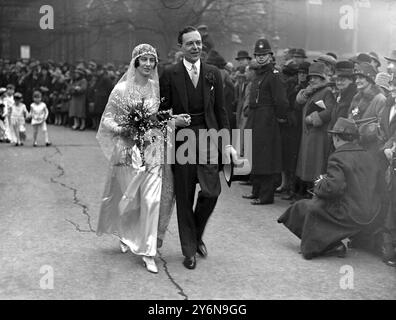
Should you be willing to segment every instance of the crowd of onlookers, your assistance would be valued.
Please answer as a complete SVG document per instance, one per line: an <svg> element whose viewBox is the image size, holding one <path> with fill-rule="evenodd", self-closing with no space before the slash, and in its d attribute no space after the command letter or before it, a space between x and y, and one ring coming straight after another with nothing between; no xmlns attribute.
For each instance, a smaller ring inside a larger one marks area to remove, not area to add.
<svg viewBox="0 0 396 320"><path fill-rule="evenodd" d="M356 143L361 146L373 156L375 165L379 164L382 180L388 189L379 191L382 204L382 219L378 233L382 239L378 241L373 239L372 248L379 245L384 260L388 265L396 266L396 252L395 181L394 176L396 160L396 60L396 49L385 59L387 66L381 66L381 61L375 52L361 53L347 59L339 59L335 53L331 52L321 54L312 61L308 61L305 49L299 48L286 50L285 55L276 61L268 41L261 39L256 43L252 56L246 51L239 51L236 57L236 66L224 60L216 50L209 51L205 58L206 62L217 66L222 71L226 106L232 128L252 128L253 142L253 167L250 181L245 183L252 186L252 192L242 197L252 200L251 204L272 204L276 194L293 203L302 199L312 199L317 182L326 174L329 156L336 150L329 132L340 118L350 119L359 129L359 136L344 138L347 142ZM341 230L345 227L341 223L333 228ZM331 228L329 224L325 229L330 232ZM334 199L330 206L338 203ZM271 59L269 63L264 59Z"/></svg>

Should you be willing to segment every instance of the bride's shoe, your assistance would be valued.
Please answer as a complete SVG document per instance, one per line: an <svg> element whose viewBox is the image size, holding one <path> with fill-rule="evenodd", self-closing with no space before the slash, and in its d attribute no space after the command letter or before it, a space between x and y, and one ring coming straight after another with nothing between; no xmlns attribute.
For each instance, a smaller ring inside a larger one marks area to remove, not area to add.
<svg viewBox="0 0 396 320"><path fill-rule="evenodd" d="M154 273L158 273L158 269L156 265L155 261L153 257L149 257L143 256L143 259L144 265L147 269L150 272Z"/></svg>
<svg viewBox="0 0 396 320"><path fill-rule="evenodd" d="M129 247L124 243L120 240L120 249L122 253L127 253L129 249Z"/></svg>

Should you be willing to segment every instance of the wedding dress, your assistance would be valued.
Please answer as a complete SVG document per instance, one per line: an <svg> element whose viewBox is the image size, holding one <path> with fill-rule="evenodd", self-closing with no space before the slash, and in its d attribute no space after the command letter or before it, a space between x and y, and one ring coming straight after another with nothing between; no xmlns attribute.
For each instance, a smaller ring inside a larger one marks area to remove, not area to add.
<svg viewBox="0 0 396 320"><path fill-rule="evenodd" d="M98 141L106 157L110 162L110 167L107 177L101 205L97 232L99 236L105 233L117 235L126 246L135 254L154 257L157 251L157 239L163 240L174 206L173 177L170 165L166 164L165 149L171 147L170 142L164 140L162 133L156 133L156 140L145 147L144 158L142 160L141 151L131 138L116 134L121 122L130 111L143 101L145 106L153 113L157 113L160 103L158 73L156 67L146 86L139 86L134 82L135 74L135 60L145 54L153 54L157 58L154 47L144 44L136 47L133 51L131 64L127 72L116 85L111 94L102 117L97 136Z"/></svg>

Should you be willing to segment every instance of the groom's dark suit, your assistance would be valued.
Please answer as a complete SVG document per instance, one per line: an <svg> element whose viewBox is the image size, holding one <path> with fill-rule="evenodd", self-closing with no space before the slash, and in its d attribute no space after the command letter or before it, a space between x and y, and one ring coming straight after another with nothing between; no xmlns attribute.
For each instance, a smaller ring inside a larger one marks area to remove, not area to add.
<svg viewBox="0 0 396 320"><path fill-rule="evenodd" d="M222 77L218 69L202 62L197 86L195 88L182 61L165 70L160 79L161 101L161 109L172 109L174 115L187 113L191 115L191 125L187 128L193 130L197 136L199 129L229 129L229 123L224 105ZM179 232L183 255L188 258L194 256L201 241L206 224L216 204L221 189L217 164L188 164L179 164L177 158L174 167L176 200ZM211 147L200 146L197 142L197 153L205 154ZM193 209L196 186L198 182L201 189L199 193L195 209ZM176 142L176 148L184 143Z"/></svg>

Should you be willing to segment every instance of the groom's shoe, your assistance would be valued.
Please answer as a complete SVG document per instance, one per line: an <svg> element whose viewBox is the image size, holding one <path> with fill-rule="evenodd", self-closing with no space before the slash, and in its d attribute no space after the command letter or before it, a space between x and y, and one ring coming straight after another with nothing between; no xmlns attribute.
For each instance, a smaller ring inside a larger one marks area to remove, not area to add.
<svg viewBox="0 0 396 320"><path fill-rule="evenodd" d="M188 269L195 269L196 265L196 260L195 256L191 256L193 257L185 257L184 262L183 260L183 265Z"/></svg>
<svg viewBox="0 0 396 320"><path fill-rule="evenodd" d="M197 248L197 252L200 256L205 257L207 257L208 253L205 245L203 241L202 241L198 244Z"/></svg>

